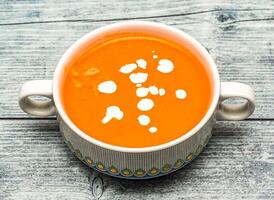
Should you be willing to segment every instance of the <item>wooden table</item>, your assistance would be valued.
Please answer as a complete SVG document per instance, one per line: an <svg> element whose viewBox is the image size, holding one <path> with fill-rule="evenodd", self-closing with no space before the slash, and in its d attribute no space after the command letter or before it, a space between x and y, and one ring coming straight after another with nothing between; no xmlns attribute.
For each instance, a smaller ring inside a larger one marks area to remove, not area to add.
<svg viewBox="0 0 274 200"><path fill-rule="evenodd" d="M60 0L56 1L30 0L20 1L0 0L0 7L0 196L1 200L73 199L82 200L101 198L100 199L237 199L274 199L274 193L274 6L274 2L269 0L254 1L250 0L225 1L209 0L161 0L145 1L115 0L109 1L91 0ZM217 63L223 81L240 81L251 85L255 88L257 104L255 113L248 119L240 122L218 122L212 138L204 152L189 165L175 173L152 180L140 181L120 180L96 173L80 162L68 149L61 138L56 120L52 118L37 118L28 116L20 110L17 101L19 89L23 82L34 79L51 79L56 65L63 52L77 39L89 31L107 24L131 19L161 22L182 29L195 37L206 47Z"/></svg>

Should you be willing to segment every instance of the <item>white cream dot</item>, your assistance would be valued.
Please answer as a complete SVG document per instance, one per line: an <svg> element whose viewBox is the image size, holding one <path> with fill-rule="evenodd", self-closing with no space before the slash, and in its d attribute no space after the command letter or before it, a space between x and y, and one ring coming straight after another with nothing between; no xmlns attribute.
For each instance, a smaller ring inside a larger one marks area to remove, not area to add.
<svg viewBox="0 0 274 200"><path fill-rule="evenodd" d="M176 97L179 99L185 99L187 95L188 94L184 91L186 90L181 89L177 89L179 90L176 90Z"/></svg>
<svg viewBox="0 0 274 200"><path fill-rule="evenodd" d="M138 121L140 125L145 126L147 126L150 122L150 118L146 115L139 115L138 117Z"/></svg>
<svg viewBox="0 0 274 200"><path fill-rule="evenodd" d="M146 69L147 64L146 60L142 59L137 59L139 60L136 60L137 65L141 68L144 69Z"/></svg>
<svg viewBox="0 0 274 200"><path fill-rule="evenodd" d="M158 88L157 87L153 85L154 86L150 86L149 89L150 93L153 95L157 95L158 93Z"/></svg>
<svg viewBox="0 0 274 200"><path fill-rule="evenodd" d="M116 118L114 119L121 120L123 118L124 114L118 106L110 106L108 107L107 107L105 116L104 117L102 120L103 125L104 124L108 123L111 119Z"/></svg>
<svg viewBox="0 0 274 200"><path fill-rule="evenodd" d="M142 111L146 111L150 110L154 107L154 103L151 99L147 98L143 98L145 99L141 99L137 104L137 108Z"/></svg>
<svg viewBox="0 0 274 200"><path fill-rule="evenodd" d="M141 84L136 84L136 87L141 87L143 85Z"/></svg>
<svg viewBox="0 0 274 200"><path fill-rule="evenodd" d="M161 96L165 95L166 92L164 88L160 88L159 91L159 95Z"/></svg>
<svg viewBox="0 0 274 200"><path fill-rule="evenodd" d="M136 96L140 97L144 97L148 95L149 91L149 89L144 87L140 87L136 89Z"/></svg>
<svg viewBox="0 0 274 200"><path fill-rule="evenodd" d="M158 64L157 70L163 73L169 73L173 71L174 67L174 66L173 62L167 59L161 59L159 62L159 66Z"/></svg>
<svg viewBox="0 0 274 200"><path fill-rule="evenodd" d="M97 88L99 92L100 91L102 93L110 94L115 92L117 90L117 86L114 81L105 81L101 83L100 83Z"/></svg>
<svg viewBox="0 0 274 200"><path fill-rule="evenodd" d="M149 130L150 133L154 133L157 132L158 129L155 127L150 127Z"/></svg>
<svg viewBox="0 0 274 200"><path fill-rule="evenodd" d="M130 75L129 77L131 82L136 84L141 83L147 82L146 81L148 77L148 74L146 73L137 72L139 73L134 73L130 74Z"/></svg>
<svg viewBox="0 0 274 200"><path fill-rule="evenodd" d="M129 74L130 73L137 68L137 65L134 63L130 63L132 64L127 64L121 67L119 71L124 74Z"/></svg>
<svg viewBox="0 0 274 200"><path fill-rule="evenodd" d="M152 58L155 59L159 58L158 57L158 56L154 50L152 50L152 54L153 54Z"/></svg>

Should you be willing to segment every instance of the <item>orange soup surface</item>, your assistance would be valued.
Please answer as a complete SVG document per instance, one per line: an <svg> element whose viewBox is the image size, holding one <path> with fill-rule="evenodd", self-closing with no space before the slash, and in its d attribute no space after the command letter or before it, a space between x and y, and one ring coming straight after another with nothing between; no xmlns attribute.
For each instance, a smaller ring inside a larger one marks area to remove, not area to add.
<svg viewBox="0 0 274 200"><path fill-rule="evenodd" d="M148 34L128 34L118 33L113 36L104 38L97 42L82 49L70 62L66 68L67 72L63 83L62 98L65 110L73 123L82 131L93 138L109 144L125 147L147 147L163 144L173 140L185 134L199 123L206 113L209 107L212 93L208 74L199 59L183 46L167 38L152 36Z"/></svg>

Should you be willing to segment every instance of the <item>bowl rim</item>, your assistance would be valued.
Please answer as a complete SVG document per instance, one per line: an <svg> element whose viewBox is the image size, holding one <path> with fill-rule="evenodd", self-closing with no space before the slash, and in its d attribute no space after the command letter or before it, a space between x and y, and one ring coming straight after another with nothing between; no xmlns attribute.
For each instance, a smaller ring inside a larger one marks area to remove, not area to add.
<svg viewBox="0 0 274 200"><path fill-rule="evenodd" d="M186 140L196 134L201 128L205 126L215 112L219 100L220 92L220 80L219 75L216 64L210 55L204 47L196 40L188 34L174 27L159 23L155 22L143 21L126 21L124 22L120 22L104 26L100 28L94 30L88 33L79 39L70 46L63 55L59 61L55 70L53 80L53 97L56 109L59 115L67 126L76 134L88 142L106 149L121 152L136 153L140 153L157 151L165 149L176 145ZM154 146L135 148L118 146L106 143L96 139L86 134L77 127L70 119L66 113L62 105L60 94L60 82L63 70L65 66L65 61L81 46L88 40L91 38L101 34L103 32L109 31L113 29L124 27L128 27L129 26L154 27L173 32L181 37L192 45L203 57L207 63L210 68L212 75L213 79L213 95L211 103L206 113L199 123L185 134L173 140L166 143Z"/></svg>

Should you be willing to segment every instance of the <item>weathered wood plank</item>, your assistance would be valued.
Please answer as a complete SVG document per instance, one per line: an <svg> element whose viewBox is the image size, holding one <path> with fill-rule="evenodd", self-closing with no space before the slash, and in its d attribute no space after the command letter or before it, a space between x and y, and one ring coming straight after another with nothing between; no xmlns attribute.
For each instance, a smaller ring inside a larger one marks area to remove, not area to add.
<svg viewBox="0 0 274 200"><path fill-rule="evenodd" d="M274 140L273 133L274 121L243 121L241 122L218 122L211 140L207 147L201 155L189 165L175 173L158 179L143 181L133 181L116 179L101 175L106 186L101 199L274 199ZM0 120L0 199L6 200L11 199L15 200L48 199L92 199L92 193L90 187L89 176L94 173L85 166L68 150L58 132L56 120Z"/></svg>
<svg viewBox="0 0 274 200"><path fill-rule="evenodd" d="M76 0L42 1L44 0L32 1L18 1L2 0L0 3L0 20L1 24L10 24L40 22L65 21L73 21L84 20L97 21L118 19L139 18L155 17L185 14L188 13L193 13L208 12L225 8L225 9L244 10L252 10L271 9L273 5L273 2L269 0L265 0L258 4L248 0L235 1L215 0L210 1L198 0L191 1L191 0L182 1L178 0L169 1L163 0L150 1L142 0L135 1L121 0L104 1L98 0L84 0L80 2Z"/></svg>
<svg viewBox="0 0 274 200"><path fill-rule="evenodd" d="M118 21L128 19L141 19L157 21L177 27L191 34L206 46L218 64L222 80L240 81L251 84L255 87L257 99L257 108L252 118L274 119L274 89L273 85L274 57L273 36L274 24L274 2L269 0L254 2L248 0L234 1L217 0L209 1L200 0L188 1L173 0L141 1L114 0L102 2L98 0L90 1L63 0L57 1L14 1L2 0L0 6L0 118L25 118L29 117L19 110L17 103L17 96L20 84L27 80L51 78L56 64L61 55L70 44L84 34L95 28ZM207 148L195 161L185 168L168 176L148 181L131 181L115 179L101 174L106 188L101 199L246 199L274 199L274 158L273 154L274 146L273 131L274 121L244 121L242 122L219 122L216 127L214 135ZM55 120L0 120L0 199L93 199L89 178L93 179L96 175L73 156L61 139Z"/></svg>
<svg viewBox="0 0 274 200"><path fill-rule="evenodd" d="M274 50L273 44L274 38L273 30L274 28L274 23L272 23L274 6L266 3L264 9L250 10L236 10L219 7L218 11L200 13L171 17L153 19L153 21L165 23L181 29L191 34L207 47L212 55L215 59L219 68L222 80L229 81L241 81L252 85L256 89L257 105L253 118L274 118L274 88L273 90ZM51 79L56 64L62 53L77 39L89 31L112 22L91 22L85 21L38 24L26 24L6 26L0 26L0 61L1 65L0 80L0 118L27 117L18 107L17 98L20 86L24 81L35 79ZM254 6L253 4L248 4L246 8ZM74 12L80 12L77 8ZM190 5L188 10L193 9ZM205 6L210 4L202 4Z"/></svg>

